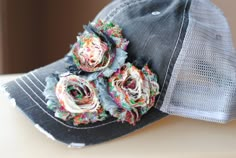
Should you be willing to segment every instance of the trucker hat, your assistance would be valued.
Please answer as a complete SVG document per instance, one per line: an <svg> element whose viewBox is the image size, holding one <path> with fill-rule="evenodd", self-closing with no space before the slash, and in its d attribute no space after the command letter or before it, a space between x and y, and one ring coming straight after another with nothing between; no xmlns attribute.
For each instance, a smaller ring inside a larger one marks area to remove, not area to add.
<svg viewBox="0 0 236 158"><path fill-rule="evenodd" d="M236 117L236 101L235 97L236 87L236 56L228 24L222 12L210 0L114 0L99 13L92 22L84 26L84 32L79 34L76 41L71 47L70 51L61 59L41 68L32 71L14 80L2 85L2 90L17 107L33 122L35 127L51 139L60 141L71 147L82 147L107 141L127 134L170 115L176 115L184 117L222 123L228 122Z"/></svg>

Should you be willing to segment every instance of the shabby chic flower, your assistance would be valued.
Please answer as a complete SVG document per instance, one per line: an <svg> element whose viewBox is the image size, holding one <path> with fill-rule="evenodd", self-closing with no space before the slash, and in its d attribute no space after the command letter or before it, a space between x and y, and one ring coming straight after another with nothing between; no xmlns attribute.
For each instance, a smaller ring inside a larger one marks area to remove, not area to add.
<svg viewBox="0 0 236 158"><path fill-rule="evenodd" d="M100 39L97 35L89 33L88 33L86 34L81 35L78 41L74 46L73 51L73 58L76 65L78 67L84 71L89 72L93 72L102 70L108 67L112 62L115 56L115 53L108 52L111 51L106 43Z"/></svg>
<svg viewBox="0 0 236 158"><path fill-rule="evenodd" d="M45 89L44 94L48 100L47 104L49 109L53 110L55 113L55 117L59 118L65 121L72 120L74 125L83 124L100 121L104 120L106 116L105 112L100 103L94 83L88 81L78 76L66 73L60 75L59 81L54 77L47 77L47 84Z"/></svg>
<svg viewBox="0 0 236 158"><path fill-rule="evenodd" d="M144 114L154 105L156 96L159 94L159 86L157 82L157 76L149 69L147 65L146 65L140 70L130 63L127 63L123 66L109 78L107 83L108 85L109 97L106 92L106 87L102 86L105 84L104 79L96 82L99 92L103 94L100 95L100 99L104 106L104 109L110 112L111 115L118 118L122 122L126 121L131 124L135 125L136 122L140 120L141 116Z"/></svg>
<svg viewBox="0 0 236 158"><path fill-rule="evenodd" d="M80 34L77 38L77 42L73 45L70 53L69 54L69 59L71 58L73 62L70 60L67 60L67 63L69 63L69 68L73 67L73 71L75 70L87 72L94 73L93 75L90 75L90 78L94 79L99 76L103 76L108 77L118 69L124 64L127 57L127 52L125 51L129 42L122 36L122 30L119 26L114 24L110 22L104 22L98 19L97 23L91 23L84 27L85 29L84 33ZM77 68L77 70L73 66L74 64Z"/></svg>

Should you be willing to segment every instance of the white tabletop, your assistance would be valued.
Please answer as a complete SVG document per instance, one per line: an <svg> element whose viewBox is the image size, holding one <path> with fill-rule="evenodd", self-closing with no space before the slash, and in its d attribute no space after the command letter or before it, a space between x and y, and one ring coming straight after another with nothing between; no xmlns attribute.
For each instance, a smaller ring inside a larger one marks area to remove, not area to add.
<svg viewBox="0 0 236 158"><path fill-rule="evenodd" d="M196 157L236 157L236 121L233 121L227 124L219 124L183 118L174 116L170 116L126 136L104 143L79 149L68 148L63 144L49 139L35 128L28 118L16 108L10 105L8 100L4 97L0 95L0 123L1 127L0 134L0 157L13 158L50 158L54 157L59 158L72 158L76 157L87 158L85 157L102 158L131 157L140 158L145 156L152 157L179 157L183 158ZM19 75L6 75L4 76L0 76L0 81L13 79Z"/></svg>

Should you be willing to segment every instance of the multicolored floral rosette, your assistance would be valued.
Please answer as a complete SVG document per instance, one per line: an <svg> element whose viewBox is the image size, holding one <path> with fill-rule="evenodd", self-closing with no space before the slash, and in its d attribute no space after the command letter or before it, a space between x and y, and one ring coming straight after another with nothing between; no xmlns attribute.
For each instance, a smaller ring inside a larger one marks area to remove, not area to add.
<svg viewBox="0 0 236 158"><path fill-rule="evenodd" d="M95 80L98 76L102 76L109 77L118 69L124 64L127 57L127 53L126 50L129 42L122 35L122 30L119 26L114 24L110 22L104 22L101 20L96 21L98 22L88 24L87 26L84 26L85 30L84 33L80 34L77 38L77 42L73 45L71 51L67 57L67 62L72 73L80 71L87 72L89 76L88 80Z"/></svg>
<svg viewBox="0 0 236 158"><path fill-rule="evenodd" d="M107 116L99 100L95 84L80 77L69 73L65 73L58 76L52 75L46 79L47 84L45 89L44 94L47 100L47 108L55 112L54 116L65 121L72 121L75 126L82 124L86 124L104 120Z"/></svg>
<svg viewBox="0 0 236 158"><path fill-rule="evenodd" d="M78 36L77 41L73 46L70 53L66 56L66 60L68 72L60 74L55 74L46 78L46 87L44 91L44 94L47 100L47 107L54 112L54 116L65 121L72 121L74 125L93 123L98 121L102 121L111 116L115 117L118 121L127 122L133 125L154 105L156 96L159 94L159 86L157 82L157 77L151 70L148 65L144 65L142 69L139 69L130 63L125 63L127 56L127 52L125 51L129 42L122 36L122 30L119 26L109 22L104 22L99 19L96 23L92 23L84 27L86 31Z"/></svg>
<svg viewBox="0 0 236 158"><path fill-rule="evenodd" d="M96 84L100 95L99 96L105 110L109 111L110 114L118 119L118 121L125 122L125 121L131 124L135 125L136 122L140 120L141 116L143 115L154 105L156 96L159 94L159 86L157 82L157 76L151 71L146 64L141 70L136 67L130 63L127 63L124 65L110 77L107 81L101 78L96 81Z"/></svg>

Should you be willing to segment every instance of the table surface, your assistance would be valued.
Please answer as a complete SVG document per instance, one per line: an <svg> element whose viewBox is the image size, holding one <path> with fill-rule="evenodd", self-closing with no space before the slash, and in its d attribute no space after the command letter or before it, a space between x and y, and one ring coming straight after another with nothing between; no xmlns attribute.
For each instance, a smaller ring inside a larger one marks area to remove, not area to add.
<svg viewBox="0 0 236 158"><path fill-rule="evenodd" d="M123 156L125 157L129 156L138 158L146 156L151 157L213 157L220 157L224 156L231 157L236 157L235 147L236 149L236 121L233 121L227 124L219 124L184 118L173 116L169 116L161 120L135 132L123 137L97 145L87 147L80 149L67 148L64 144L49 139L43 134L36 129L33 125L18 108L11 106L8 99L0 95L0 123L2 127L0 131L0 157L32 158L31 157L37 158L58 157L56 158L69 157L71 158L76 157L90 157L103 158L110 157L114 158ZM0 82L5 82L15 78L20 75L4 75L0 77Z"/></svg>

